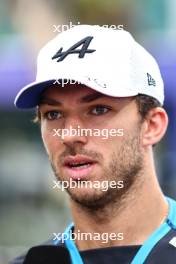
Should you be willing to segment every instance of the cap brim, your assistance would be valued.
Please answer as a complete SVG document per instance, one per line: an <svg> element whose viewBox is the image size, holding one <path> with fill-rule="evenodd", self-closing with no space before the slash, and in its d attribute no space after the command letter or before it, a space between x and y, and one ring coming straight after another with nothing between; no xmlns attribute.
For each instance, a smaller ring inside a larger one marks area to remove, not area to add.
<svg viewBox="0 0 176 264"><path fill-rule="evenodd" d="M53 80L49 80L41 82L34 82L24 87L17 95L15 99L14 103L17 108L24 109L28 109L36 107L39 103L41 95L41 94L45 89L51 87L49 86L54 85L55 79L51 79ZM115 89L115 92L107 87L105 87L102 85L98 85L87 80L85 80L81 78L69 78L70 81L71 80L75 82L80 84L85 85L90 88L106 95L114 97L125 97L134 96L138 94L134 91L130 91L126 89L119 89L117 94L117 89ZM61 78L57 81L67 80L68 80L68 78Z"/></svg>
<svg viewBox="0 0 176 264"><path fill-rule="evenodd" d="M14 102L15 106L21 109L26 109L33 108L37 106L40 98L41 93L47 88L51 85L53 84L54 80L47 80L49 81L41 82L35 82L31 83L23 88L24 89L20 90L16 97Z"/></svg>

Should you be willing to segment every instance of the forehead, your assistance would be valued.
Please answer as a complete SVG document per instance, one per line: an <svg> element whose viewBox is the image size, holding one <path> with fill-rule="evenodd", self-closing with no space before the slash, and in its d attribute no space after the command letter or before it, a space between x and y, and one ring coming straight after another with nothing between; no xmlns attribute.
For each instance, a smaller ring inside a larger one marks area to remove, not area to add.
<svg viewBox="0 0 176 264"><path fill-rule="evenodd" d="M75 95L81 96L85 94L92 94L96 92L96 91L84 85L78 84L70 85L66 84L68 85L64 85L64 87L63 87L59 85L54 85L50 87L45 90L41 97L52 97L65 96L70 95L74 96Z"/></svg>
<svg viewBox="0 0 176 264"><path fill-rule="evenodd" d="M42 94L40 98L39 105L44 104L48 104L53 105L57 104L58 105L62 105L63 103L67 103L70 105L81 103L89 103L94 101L100 98L102 98L107 101L116 103L121 104L126 102L126 103L130 101L131 97L113 97L103 94L92 89L84 85L76 84L72 85L64 85L66 86L62 87L59 85L54 85L46 89Z"/></svg>
<svg viewBox="0 0 176 264"><path fill-rule="evenodd" d="M56 104L61 105L66 102L70 104L77 103L87 103L91 102L100 98L105 98L103 99L111 100L111 97L96 91L84 85L68 85L63 87L53 85L55 86L50 87L46 90L44 92L41 96L40 98L39 105L44 104ZM113 101L118 99L113 97Z"/></svg>

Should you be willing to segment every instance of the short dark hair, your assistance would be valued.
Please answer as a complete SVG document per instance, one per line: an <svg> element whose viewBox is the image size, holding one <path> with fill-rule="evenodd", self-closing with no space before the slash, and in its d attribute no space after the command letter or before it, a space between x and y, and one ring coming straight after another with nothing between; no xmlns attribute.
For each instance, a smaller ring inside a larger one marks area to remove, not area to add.
<svg viewBox="0 0 176 264"><path fill-rule="evenodd" d="M152 97L147 95L140 94L136 96L135 97L138 108L140 115L143 122L147 116L147 115L151 109L158 107L162 107L161 103L156 99ZM40 123L41 118L40 113L37 106L35 116L33 120L34 123Z"/></svg>
<svg viewBox="0 0 176 264"><path fill-rule="evenodd" d="M146 119L147 115L151 109L158 107L162 107L161 103L156 99L152 97L147 95L140 94L136 96L136 101L138 108L138 110L142 119L143 122Z"/></svg>

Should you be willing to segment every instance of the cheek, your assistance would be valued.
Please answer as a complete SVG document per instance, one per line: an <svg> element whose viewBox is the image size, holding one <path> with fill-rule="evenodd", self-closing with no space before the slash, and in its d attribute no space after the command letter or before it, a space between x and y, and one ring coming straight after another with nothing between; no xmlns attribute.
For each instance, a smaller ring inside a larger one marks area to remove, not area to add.
<svg viewBox="0 0 176 264"><path fill-rule="evenodd" d="M59 138L55 136L55 137L53 136L54 134L53 130L50 128L46 128L48 127L44 124L42 124L41 127L41 134L44 146L45 146L46 151L49 156L53 155L55 152L55 151L59 149L59 146L58 145L60 144L58 139Z"/></svg>
<svg viewBox="0 0 176 264"><path fill-rule="evenodd" d="M105 135L105 138L99 137L95 137L92 139L92 143L91 145L93 150L96 147L99 152L104 156L104 164L106 164L110 162L115 152L118 155L120 155L119 151L121 151L122 147L126 142L128 138L134 134L136 130L136 124L134 121L134 126L132 122L126 120L123 122L117 121L117 119L112 122L112 121L106 124L106 129L108 129L109 134L108 139Z"/></svg>

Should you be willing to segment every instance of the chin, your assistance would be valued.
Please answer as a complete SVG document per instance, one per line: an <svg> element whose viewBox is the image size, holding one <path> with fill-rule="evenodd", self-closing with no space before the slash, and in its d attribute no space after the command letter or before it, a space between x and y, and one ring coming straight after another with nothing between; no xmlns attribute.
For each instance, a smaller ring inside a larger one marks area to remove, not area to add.
<svg viewBox="0 0 176 264"><path fill-rule="evenodd" d="M68 194L72 197L75 197L77 199L81 199L79 200L84 199L82 200L86 199L87 200L98 199L102 196L104 196L104 193L101 191L96 190L84 187L80 188L70 189L67 189Z"/></svg>
<svg viewBox="0 0 176 264"><path fill-rule="evenodd" d="M68 190L67 191L71 199L71 200L84 207L88 209L95 210L102 208L103 208L109 203L113 200L111 200L111 195L110 195L106 192L83 188L82 189Z"/></svg>

